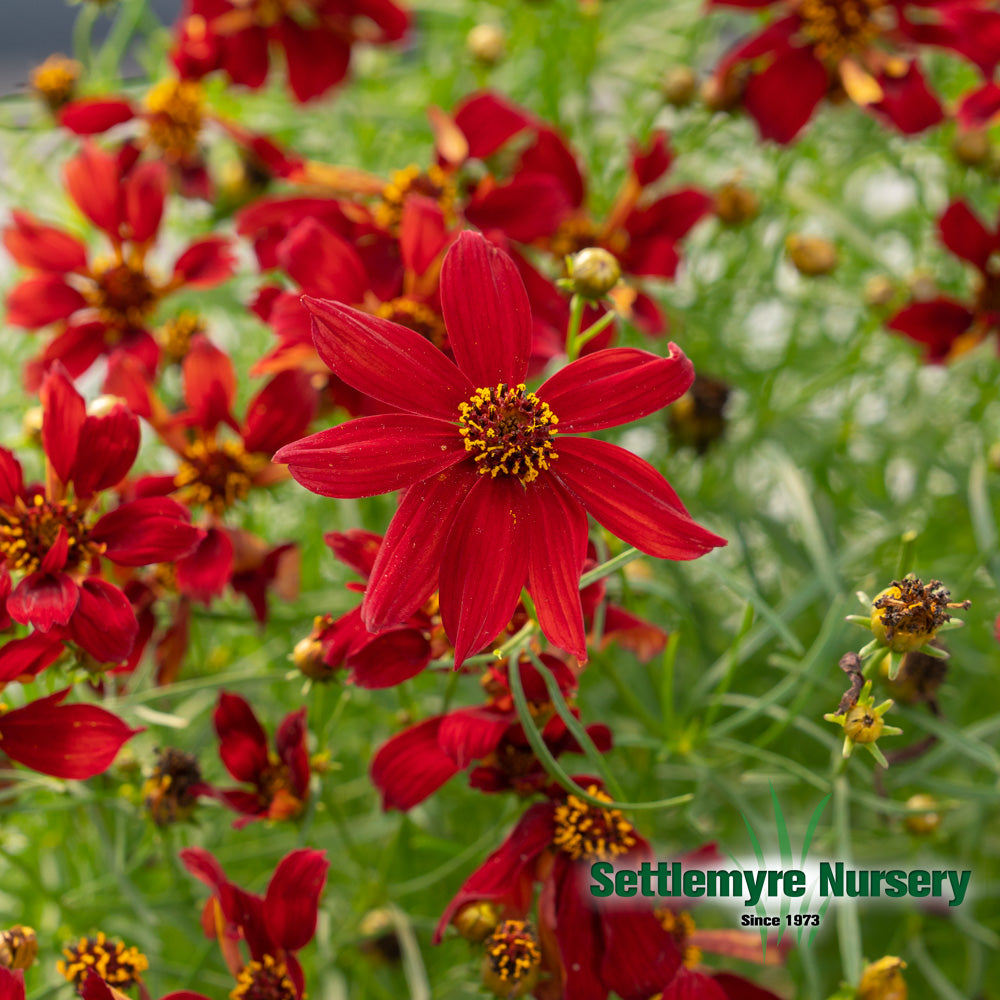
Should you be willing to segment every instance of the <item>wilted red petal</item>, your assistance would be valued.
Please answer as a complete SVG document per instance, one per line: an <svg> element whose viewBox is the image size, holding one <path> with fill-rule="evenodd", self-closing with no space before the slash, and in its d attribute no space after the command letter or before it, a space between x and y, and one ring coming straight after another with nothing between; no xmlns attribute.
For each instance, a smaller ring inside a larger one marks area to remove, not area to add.
<svg viewBox="0 0 1000 1000"><path fill-rule="evenodd" d="M558 478L598 521L614 534L643 551L660 558L683 560L696 558L716 547L726 544L725 540L699 525L687 514L672 488L655 469L643 460L618 446L592 439L568 437L558 442L558 460L553 466Z"/></svg>
<svg viewBox="0 0 1000 1000"><path fill-rule="evenodd" d="M204 537L203 530L190 524L190 516L186 508L170 498L150 496L128 502L108 512L91 529L91 540L105 545L105 555L114 562L128 566L139 566L162 562L172 562L192 552Z"/></svg>
<svg viewBox="0 0 1000 1000"><path fill-rule="evenodd" d="M941 239L944 244L951 252L975 266L981 273L986 274L990 256L1000 244L997 236L989 231L964 201L958 200L951 203L937 222Z"/></svg>
<svg viewBox="0 0 1000 1000"><path fill-rule="evenodd" d="M779 53L772 63L761 73L752 75L747 84L742 104L756 121L762 137L784 144L792 141L806 124L829 88L829 77L826 68L815 56L811 48L787 48Z"/></svg>
<svg viewBox="0 0 1000 1000"><path fill-rule="evenodd" d="M687 391L694 379L693 365L677 346L671 342L668 346L669 356L662 358L645 351L629 348L617 348L600 351L577 360L559 370L538 389L539 398L546 402L559 419L559 433L584 433L635 421L672 403ZM557 452L562 439L557 435L555 442Z"/></svg>
<svg viewBox="0 0 1000 1000"><path fill-rule="evenodd" d="M431 645L422 633L416 629L403 627L382 632L356 648L346 657L345 666L352 670L352 678L359 687L370 689L380 689L395 686L415 676L422 671L431 660Z"/></svg>
<svg viewBox="0 0 1000 1000"><path fill-rule="evenodd" d="M100 663L118 663L124 661L131 653L138 631L138 623L130 603L120 589L99 578L91 577L84 580L80 587L79 602L69 622L70 633L74 641L89 653Z"/></svg>
<svg viewBox="0 0 1000 1000"><path fill-rule="evenodd" d="M456 511L480 475L466 463L461 463L432 478L415 484L404 493L377 555L362 607L365 628L374 632L405 621L438 589L442 549Z"/></svg>
<svg viewBox="0 0 1000 1000"><path fill-rule="evenodd" d="M168 184L168 177L166 165L157 159L140 164L131 171L123 185L125 218L129 226L130 237L134 243L145 243L155 236L161 221Z"/></svg>
<svg viewBox="0 0 1000 1000"><path fill-rule="evenodd" d="M191 288L209 288L219 284L227 279L234 273L235 261L229 242L224 236L209 236L193 242L174 263L173 280Z"/></svg>
<svg viewBox="0 0 1000 1000"><path fill-rule="evenodd" d="M291 852L280 861L268 885L264 906L265 921L272 940L282 949L293 953L305 946L315 934L319 899L324 887L329 864L324 851L302 849Z"/></svg>
<svg viewBox="0 0 1000 1000"><path fill-rule="evenodd" d="M87 305L86 300L78 290L68 285L60 275L53 273L43 273L22 280L9 291L6 302L7 310L6 320L10 325L31 329L36 329L66 318Z"/></svg>
<svg viewBox="0 0 1000 1000"><path fill-rule="evenodd" d="M443 314L450 344L458 365L477 387L495 386L501 383L518 384L524 380L531 347L531 309L524 286L513 260L479 234L467 231L461 234L444 258L440 288Z"/></svg>
<svg viewBox="0 0 1000 1000"><path fill-rule="evenodd" d="M423 721L395 735L380 747L373 757L370 769L371 781L380 792L383 810L395 809L407 811L426 799L460 770L439 745L437 735L443 716L437 716Z"/></svg>
<svg viewBox="0 0 1000 1000"><path fill-rule="evenodd" d="M232 571L234 549L227 533L220 528L210 528L192 551L177 562L176 567L178 587L182 593L206 605L223 591Z"/></svg>
<svg viewBox="0 0 1000 1000"><path fill-rule="evenodd" d="M79 601L79 587L66 573L35 572L23 578L7 600L7 609L10 615L21 624L32 625L41 632L48 633L54 625L67 625Z"/></svg>
<svg viewBox="0 0 1000 1000"><path fill-rule="evenodd" d="M338 33L321 27L311 30L300 26L290 17L284 15L278 25L278 36L285 51L289 86L298 102L306 102L322 95L344 78L348 69L351 52L350 43Z"/></svg>
<svg viewBox="0 0 1000 1000"><path fill-rule="evenodd" d="M68 161L64 169L64 177L67 189L81 211L97 226L113 237L118 238L121 213L120 173L118 163L114 155L103 151L88 141L79 154Z"/></svg>
<svg viewBox="0 0 1000 1000"><path fill-rule="evenodd" d="M123 744L142 730L130 728L119 718L99 707L90 705L60 705L68 693L66 689L0 716L0 738L5 752L14 760L38 772L62 778L83 780L104 772L111 764Z"/></svg>
<svg viewBox="0 0 1000 1000"><path fill-rule="evenodd" d="M330 227L323 225L314 218L308 218L295 225L278 247L278 261L283 270L304 289L315 295L352 305L361 304L370 285L363 263L352 245Z"/></svg>
<svg viewBox="0 0 1000 1000"><path fill-rule="evenodd" d="M117 125L130 120L135 116L135 111L129 101L121 99L83 98L72 102L63 107L58 114L58 120L61 125L78 135L93 135L102 133Z"/></svg>
<svg viewBox="0 0 1000 1000"><path fill-rule="evenodd" d="M139 449L140 431L138 418L120 403L115 403L106 414L87 416L80 431L77 455L71 474L77 497L82 498L117 485L130 470Z"/></svg>
<svg viewBox="0 0 1000 1000"><path fill-rule="evenodd" d="M63 367L57 364L44 378L40 391L40 397L43 409L42 442L46 455L61 483L68 483L78 453L80 436L86 417L86 407L82 396L77 392Z"/></svg>
<svg viewBox="0 0 1000 1000"><path fill-rule="evenodd" d="M588 523L586 512L574 498L570 497L554 478L543 475L527 486L526 495L528 530L528 585L538 614L539 624L546 637L557 646L586 662L587 650L579 583L587 553Z"/></svg>
<svg viewBox="0 0 1000 1000"><path fill-rule="evenodd" d="M398 409L451 421L456 420L460 403L468 401L475 388L465 374L418 333L394 323L358 311L336 302L303 296L303 303L313 316L313 339L321 358L336 375L358 390Z"/></svg>
<svg viewBox="0 0 1000 1000"><path fill-rule="evenodd" d="M436 419L408 414L392 414L358 418L287 445L274 456L274 462L288 464L291 475L310 491L326 496L345 498L372 496L408 487L417 481L433 476L466 458L467 453L456 426Z"/></svg>
<svg viewBox="0 0 1000 1000"><path fill-rule="evenodd" d="M514 477L501 476L496 479L481 475L455 515L443 550L440 577L440 606L443 625L455 649L454 665L456 670L468 655L477 653L497 636L513 615L528 574L528 514L524 487Z"/></svg>
<svg viewBox="0 0 1000 1000"><path fill-rule="evenodd" d="M83 269L87 262L85 245L75 237L57 228L43 224L29 213L15 209L11 214L13 224L3 231L3 243L12 256L21 266L60 273Z"/></svg>
<svg viewBox="0 0 1000 1000"><path fill-rule="evenodd" d="M248 702L240 696L223 691L213 715L213 723L220 740L219 751L220 757L230 774L237 780L256 784L269 765L267 736Z"/></svg>

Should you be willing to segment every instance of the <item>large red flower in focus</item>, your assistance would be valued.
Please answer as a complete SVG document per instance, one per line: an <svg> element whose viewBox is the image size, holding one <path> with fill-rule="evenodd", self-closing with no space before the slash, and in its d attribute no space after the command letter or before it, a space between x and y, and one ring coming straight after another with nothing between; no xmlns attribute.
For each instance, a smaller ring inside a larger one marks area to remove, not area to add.
<svg viewBox="0 0 1000 1000"><path fill-rule="evenodd" d="M465 232L448 252L441 273L442 312L457 365L412 330L330 301L305 299L314 317L314 338L321 357L342 380L393 408L395 412L356 419L285 446L275 456L302 485L319 494L347 499L406 489L374 565L362 608L365 627L375 633L406 620L439 588L442 622L454 646L456 665L494 639L511 618L526 580L543 630L556 645L585 660L586 646L579 582L587 551L588 511L609 530L648 554L668 559L693 559L726 542L694 521L668 483L646 462L618 446L576 435L622 424L656 411L681 396L693 380L693 367L675 344L666 358L626 348L596 352L557 371L534 394L524 384L531 344L531 313L523 284L511 259L476 233Z"/></svg>

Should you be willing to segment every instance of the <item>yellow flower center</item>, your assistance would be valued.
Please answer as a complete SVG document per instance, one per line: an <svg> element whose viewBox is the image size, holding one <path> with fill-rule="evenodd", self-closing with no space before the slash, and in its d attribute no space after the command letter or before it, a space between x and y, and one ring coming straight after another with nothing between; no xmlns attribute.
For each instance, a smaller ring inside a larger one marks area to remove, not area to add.
<svg viewBox="0 0 1000 1000"><path fill-rule="evenodd" d="M149 968L148 959L134 947L127 947L120 941L110 941L102 931L96 937L80 939L76 946L62 949L66 960L57 962L57 971L69 981L80 986L89 971L96 972L108 985L121 989L126 989L141 981L140 974Z"/></svg>
<svg viewBox="0 0 1000 1000"><path fill-rule="evenodd" d="M624 855L636 845L637 841L632 825L624 818L619 810L593 806L574 795L570 794L555 810L555 832L552 843L575 860L609 860ZM587 788L588 794L603 801L611 802L610 798L594 784Z"/></svg>
<svg viewBox="0 0 1000 1000"><path fill-rule="evenodd" d="M9 969L25 969L30 967L34 962L37 956L37 939L35 931L30 927L24 925L16 924L0 933L0 966Z"/></svg>
<svg viewBox="0 0 1000 1000"><path fill-rule="evenodd" d="M883 26L878 12L885 0L803 0L798 11L802 24L802 30L812 44L816 56L822 60L836 63L851 53L862 51L881 33Z"/></svg>
<svg viewBox="0 0 1000 1000"><path fill-rule="evenodd" d="M81 63L61 55L52 55L32 71L30 79L32 88L46 103L53 110L60 108L72 99L82 70Z"/></svg>
<svg viewBox="0 0 1000 1000"><path fill-rule="evenodd" d="M682 954L683 964L688 968L693 968L701 962L702 953L700 948L687 943L697 927L693 919L686 911L679 911L675 912L668 909L663 909L654 912L664 930L671 935Z"/></svg>
<svg viewBox="0 0 1000 1000"><path fill-rule="evenodd" d="M45 557L56 541L61 528L65 527L68 538L68 552L64 570L70 573L99 551L100 546L88 543L88 531L84 523L84 517L74 502L52 502L37 494L28 505L18 498L13 507L0 509L0 557L6 561L8 569L32 573L39 569Z"/></svg>
<svg viewBox="0 0 1000 1000"><path fill-rule="evenodd" d="M483 966L483 981L485 986L495 994L506 998L521 997L533 989L537 981L541 963L541 951L533 931L523 920L504 920L485 941L486 951Z"/></svg>
<svg viewBox="0 0 1000 1000"><path fill-rule="evenodd" d="M156 339L167 361L178 364L189 353L191 340L196 334L205 332L205 327L200 317L192 312L186 311L166 322L156 333Z"/></svg>
<svg viewBox="0 0 1000 1000"><path fill-rule="evenodd" d="M167 78L157 83L146 95L144 103L148 113L147 122L151 141L172 159L182 159L194 152L204 116L204 96L202 87L198 82Z"/></svg>
<svg viewBox="0 0 1000 1000"><path fill-rule="evenodd" d="M142 266L123 261L102 266L96 264L93 276L94 285L84 293L91 305L99 310L105 323L117 328L142 327L145 317L154 309L159 295Z"/></svg>
<svg viewBox="0 0 1000 1000"><path fill-rule="evenodd" d="M522 383L515 386L500 384L494 388L478 388L468 402L460 404L459 432L464 439L465 449L472 454L481 474L488 474L494 478L501 473L516 476L525 484L531 482L557 458L552 439L556 435L558 419L547 404L543 402Z"/></svg>
<svg viewBox="0 0 1000 1000"><path fill-rule="evenodd" d="M254 475L263 463L258 456L248 454L241 442L228 440L220 445L200 439L194 442L185 450L181 467L174 480L180 501L190 506L203 505L216 515L220 515L235 503L246 498L251 488Z"/></svg>
<svg viewBox="0 0 1000 1000"><path fill-rule="evenodd" d="M276 961L271 955L265 955L262 962L252 960L239 974L236 987L230 993L230 1000L296 1000L297 994L284 962Z"/></svg>
<svg viewBox="0 0 1000 1000"><path fill-rule="evenodd" d="M442 348L446 341L446 332L443 321L439 315L422 303L403 297L399 297L380 304L376 310L375 315L406 327L418 333L437 347Z"/></svg>
<svg viewBox="0 0 1000 1000"><path fill-rule="evenodd" d="M414 194L425 196L438 203L449 220L453 219L456 196L455 185L446 172L437 165L432 165L424 172L416 165L411 165L394 173L390 182L382 189L380 202L374 208L375 221L381 228L391 231L398 229L407 195Z"/></svg>

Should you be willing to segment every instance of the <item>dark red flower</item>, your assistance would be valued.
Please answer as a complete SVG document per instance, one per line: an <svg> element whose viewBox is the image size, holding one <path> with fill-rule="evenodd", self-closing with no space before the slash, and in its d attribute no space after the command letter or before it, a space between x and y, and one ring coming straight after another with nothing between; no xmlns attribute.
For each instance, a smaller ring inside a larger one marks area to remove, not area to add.
<svg viewBox="0 0 1000 1000"><path fill-rule="evenodd" d="M70 690L66 689L21 707L0 713L0 745L9 758L35 771L61 778L83 780L102 773L110 767L122 745L142 730L131 728L119 718L102 708L92 705L61 705Z"/></svg>
<svg viewBox="0 0 1000 1000"><path fill-rule="evenodd" d="M1000 329L1000 226L994 230L988 230L963 200L951 203L938 221L939 239L951 252L973 266L977 272L977 295L970 304L945 296L908 304L887 321L887 327L899 332L922 345L928 362L948 361L972 348L990 334Z"/></svg>
<svg viewBox="0 0 1000 1000"><path fill-rule="evenodd" d="M212 235L193 242L176 258L170 276L164 282L152 276L145 261L156 240L164 209L167 181L166 166L157 160L132 167L121 158L88 145L65 166L65 182L70 195L83 214L109 238L112 256L89 259L86 246L75 237L20 210L12 213L13 224L3 231L3 243L16 262L36 272L15 285L7 295L8 323L31 330L57 324L58 334L25 370L29 389L37 387L45 370L59 359L74 378L83 373L101 356L117 349L133 355L150 378L155 373L160 351L147 326L161 299L180 288L209 288L229 278L234 263L225 238Z"/></svg>
<svg viewBox="0 0 1000 1000"><path fill-rule="evenodd" d="M222 692L213 717L214 725L220 741L219 754L228 771L235 779L255 786L253 791L238 789L215 790L216 797L243 816L233 824L239 827L258 819L280 820L294 818L300 814L308 797L310 773L307 745L306 709L288 714L276 732L274 752L270 749L267 736L248 702L238 695Z"/></svg>
<svg viewBox="0 0 1000 1000"><path fill-rule="evenodd" d="M456 665L489 643L511 619L526 581L532 592L544 633L557 645L584 660L587 654L578 582L586 556L589 511L610 530L642 550L660 558L692 559L725 542L693 521L665 480L647 463L615 445L575 435L625 423L658 410L682 395L694 378L690 363L674 344L667 358L628 348L598 352L561 369L532 394L524 384L531 341L530 308L513 262L479 235L464 232L444 260L441 284L443 310L456 365L412 330L325 300L306 300L315 317L314 338L321 356L340 378L392 408L391 414L354 420L283 447L276 456L302 485L322 495L354 498L405 489L375 563L361 612L367 630L377 633L406 620L438 588L443 625L454 646Z"/></svg>
<svg viewBox="0 0 1000 1000"><path fill-rule="evenodd" d="M85 1000L122 1000L126 995L111 986L97 973L93 971L88 971L79 990L79 995ZM163 996L160 1000L209 1000L203 994L185 990L172 992ZM0 993L0 1000L8 1000L1 992Z"/></svg>
<svg viewBox="0 0 1000 1000"><path fill-rule="evenodd" d="M203 537L180 504L165 498L145 498L117 506L98 518L93 512L101 492L118 484L129 470L139 447L138 419L119 402L102 405L90 413L60 364L44 378L41 390L43 417L41 436L46 458L46 486L24 483L21 465L12 453L0 448L0 575L10 587L9 571L24 574L6 599L6 610L15 621L75 642L101 663L122 661L129 655L138 630L135 616L122 590L100 577L102 559L130 567L175 560L188 554Z"/></svg>
<svg viewBox="0 0 1000 1000"><path fill-rule="evenodd" d="M217 939L228 967L237 981L237 987L230 995L233 1000L254 1000L258 997L267 997L271 1000L297 1000L305 994L304 976L296 955L315 935L319 897L323 890L329 865L323 851L304 849L292 851L279 862L269 882L264 896L249 893L229 881L217 860L206 849L189 848L180 852L181 860L189 872L214 890L202 914L202 924L207 937ZM239 944L245 942L250 958L245 960Z"/></svg>
<svg viewBox="0 0 1000 1000"><path fill-rule="evenodd" d="M716 71L722 92L736 93L764 137L786 144L796 137L825 97L844 95L907 134L918 133L944 119L940 102L928 85L917 58L923 45L942 47L963 56L989 77L1000 59L1000 14L982 0L749 0L710 0L711 6L772 11L773 17L766 27L728 53Z"/></svg>
<svg viewBox="0 0 1000 1000"><path fill-rule="evenodd" d="M610 907L591 896L586 889L590 865L596 860L614 860L631 866L649 858L649 846L616 809L597 807L559 789L552 789L550 800L531 806L498 849L466 881L443 913L434 938L438 942L447 926L466 905L489 901L500 909L502 917L523 918L532 907L535 883L540 885L536 920L543 949L558 976L552 994L580 1000L606 1000L611 990L624 1000L648 1000L670 982L681 965L681 956L672 937L661 926L651 908L633 908L620 904ZM591 782L587 790L594 797L607 799L598 786Z"/></svg>
<svg viewBox="0 0 1000 1000"><path fill-rule="evenodd" d="M269 72L270 50L281 48L290 89L297 101L304 102L323 95L347 76L353 42L387 43L402 39L410 23L407 12L388 0L302 0L298 2L266 0L187 0L177 31L172 59L182 77L196 79L216 70L223 70L233 83L256 89L263 85Z"/></svg>
<svg viewBox="0 0 1000 1000"><path fill-rule="evenodd" d="M488 703L481 707L461 709L427 719L389 739L376 753L371 764L371 779L382 795L383 808L410 809L424 800L456 774L478 761L470 776L470 785L487 792L511 790L523 795L542 789L548 782L548 776L532 750L519 721L508 686L506 664L488 669L481 682L488 696ZM555 755L583 752L553 707L543 679L527 657L519 666L532 716L551 752ZM578 679L570 666L552 655L542 653L541 660L554 675L565 698L575 693ZM611 731L603 724L586 728L601 753L612 748Z"/></svg>

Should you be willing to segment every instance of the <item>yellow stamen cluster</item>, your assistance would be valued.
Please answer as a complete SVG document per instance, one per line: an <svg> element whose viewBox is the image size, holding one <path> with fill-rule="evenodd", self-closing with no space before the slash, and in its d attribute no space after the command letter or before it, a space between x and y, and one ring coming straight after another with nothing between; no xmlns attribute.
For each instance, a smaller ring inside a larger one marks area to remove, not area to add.
<svg viewBox="0 0 1000 1000"><path fill-rule="evenodd" d="M399 227L406 198L410 194L425 196L438 203L449 220L453 218L456 195L454 182L440 166L432 165L424 171L415 164L394 173L390 182L382 189L380 202L375 205L374 215L376 223L384 229L392 231Z"/></svg>
<svg viewBox="0 0 1000 1000"><path fill-rule="evenodd" d="M181 502L193 506L202 505L218 516L235 503L246 498L252 486L253 477L262 465L262 460L257 456L247 453L241 442L226 439L221 445L199 438L185 450L181 467L174 480Z"/></svg>
<svg viewBox="0 0 1000 1000"><path fill-rule="evenodd" d="M574 860L609 860L627 854L637 843L634 829L619 810L593 806L570 793L565 802L556 807L554 818L555 829L553 845L566 853ZM602 801L611 802L610 798L594 784L587 788L588 794Z"/></svg>
<svg viewBox="0 0 1000 1000"><path fill-rule="evenodd" d="M488 474L494 478L501 473L516 476L525 484L530 483L558 457L552 441L557 432L558 417L533 393L527 392L525 384L510 386L502 383L495 387L478 388L468 402L460 404L460 435L464 438L465 449L472 454L481 474Z"/></svg>
<svg viewBox="0 0 1000 1000"><path fill-rule="evenodd" d="M193 755L174 748L167 748L159 752L154 770L143 786L144 804L156 826L166 826L190 817L197 802L197 795L192 792L192 787L201 782L202 778L197 758Z"/></svg>
<svg viewBox="0 0 1000 1000"><path fill-rule="evenodd" d="M144 103L148 113L147 124L150 140L171 159L179 160L188 157L195 149L204 116L204 95L202 86L198 82L168 78L157 83L146 95Z"/></svg>
<svg viewBox="0 0 1000 1000"><path fill-rule="evenodd" d="M884 0L802 0L798 12L801 19L803 32L812 43L817 58L836 64L848 54L864 50L883 31L876 12L884 5Z"/></svg>
<svg viewBox="0 0 1000 1000"><path fill-rule="evenodd" d="M239 974L236 987L230 993L230 1000L296 1000L297 993L284 962L275 960L271 955L265 955L262 961L251 961Z"/></svg>
<svg viewBox="0 0 1000 1000"><path fill-rule="evenodd" d="M57 111L73 99L78 81L83 69L81 63L60 54L55 54L46 58L44 62L31 71L30 84L33 91L38 94L52 111Z"/></svg>
<svg viewBox="0 0 1000 1000"><path fill-rule="evenodd" d="M560 259L588 248L594 246L598 239L598 233L595 225L588 217L581 215L574 215L563 221L549 240L549 251Z"/></svg>
<svg viewBox="0 0 1000 1000"><path fill-rule="evenodd" d="M522 920L504 920L485 941L486 952L483 965L483 981L485 986L495 994L506 998L523 996L533 988L537 981L541 963L541 951L532 928Z"/></svg>
<svg viewBox="0 0 1000 1000"><path fill-rule="evenodd" d="M64 569L69 572L78 568L90 555L99 553L99 546L88 543L88 532L82 514L74 502L50 502L40 495L35 495L27 505L18 497L14 506L0 510L0 558L6 561L8 569L31 573L37 571L59 535L60 529L65 527L68 538L68 552Z"/></svg>
<svg viewBox="0 0 1000 1000"><path fill-rule="evenodd" d="M0 966L9 969L26 969L33 964L37 956L37 940L35 931L30 927L19 924L0 932Z"/></svg>
<svg viewBox="0 0 1000 1000"><path fill-rule="evenodd" d="M126 989L141 981L141 974L150 967L147 958L134 947L127 947L120 941L110 941L102 931L96 937L80 939L76 946L62 949L66 960L57 962L57 971L69 981L81 985L89 971L96 972L108 985L122 989Z"/></svg>
<svg viewBox="0 0 1000 1000"><path fill-rule="evenodd" d="M422 303L402 296L380 304L376 310L375 315L406 327L418 333L437 347L442 349L446 340L446 331L442 318L431 309Z"/></svg>
<svg viewBox="0 0 1000 1000"><path fill-rule="evenodd" d="M205 327L201 317L197 314L189 311L184 311L174 318L167 321L156 332L156 339L158 344L163 352L166 361L170 363L179 363L189 353L191 340L196 334L205 332Z"/></svg>
<svg viewBox="0 0 1000 1000"><path fill-rule="evenodd" d="M687 943L696 929L695 923L691 916L685 911L674 912L668 909L656 910L656 916L664 930L672 936L682 954L683 964L688 968L693 968L700 964L702 956L701 948Z"/></svg>
<svg viewBox="0 0 1000 1000"><path fill-rule="evenodd" d="M142 327L145 318L155 307L158 297L157 291L141 264L126 261L95 264L93 275L94 284L83 292L91 306L99 310L104 321L113 327L120 328Z"/></svg>

